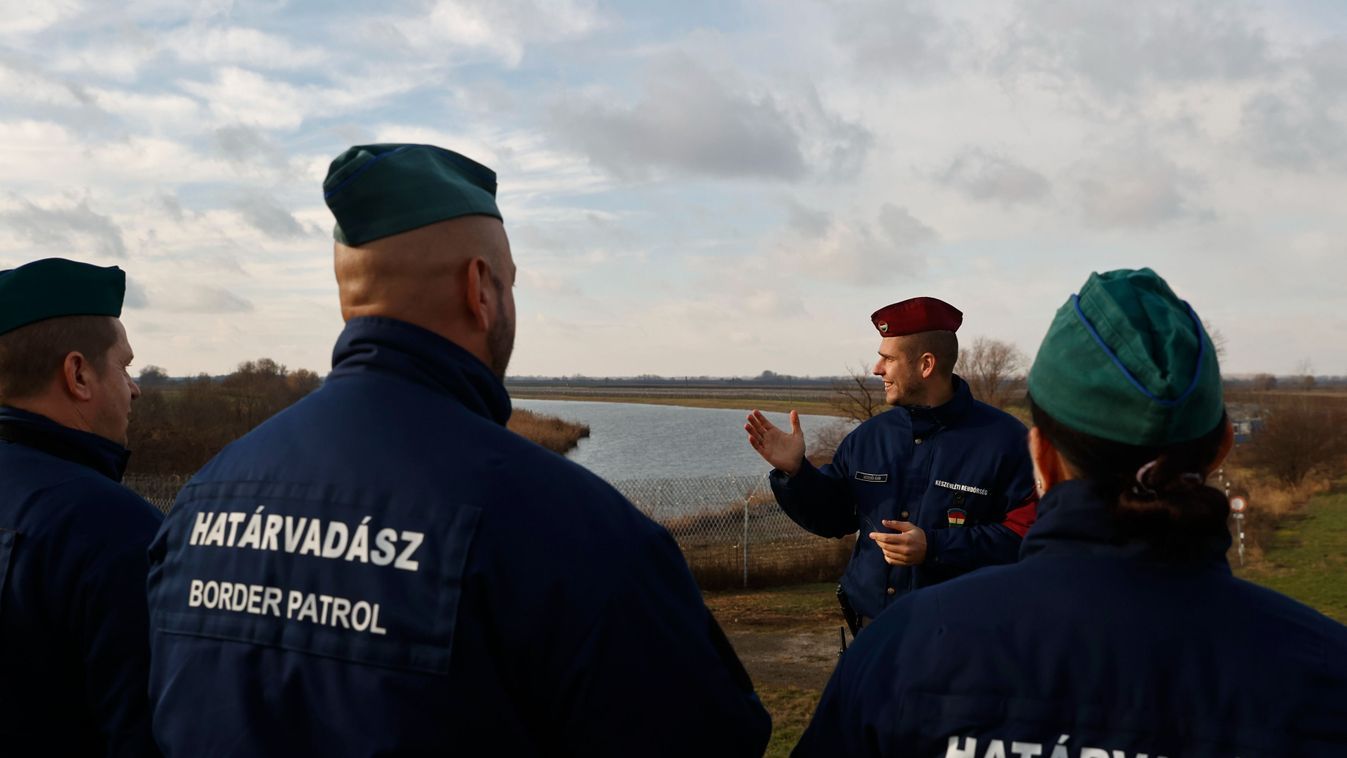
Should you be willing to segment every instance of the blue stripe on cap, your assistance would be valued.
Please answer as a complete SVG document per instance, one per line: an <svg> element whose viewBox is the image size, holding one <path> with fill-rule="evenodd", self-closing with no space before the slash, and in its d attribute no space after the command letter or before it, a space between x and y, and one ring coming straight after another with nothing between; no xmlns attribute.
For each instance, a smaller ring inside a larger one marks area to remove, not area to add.
<svg viewBox="0 0 1347 758"><path fill-rule="evenodd" d="M413 147L417 147L420 145L405 145L377 156L372 159L344 179L336 186L324 193L324 200L329 199L352 181L374 165L383 160Z"/></svg>
<svg viewBox="0 0 1347 758"><path fill-rule="evenodd" d="M1171 400L1158 397L1144 386L1139 381L1122 362L1119 357L1102 338L1084 314L1080 306L1078 293L1073 293L1072 301L1077 316L1096 342L1134 387L1145 396L1163 407L1172 407L1180 404L1192 394L1198 385L1204 358L1206 354L1206 342L1200 321L1188 301L1182 301L1194 323L1198 335L1199 351L1192 380L1187 388L1180 396Z"/></svg>

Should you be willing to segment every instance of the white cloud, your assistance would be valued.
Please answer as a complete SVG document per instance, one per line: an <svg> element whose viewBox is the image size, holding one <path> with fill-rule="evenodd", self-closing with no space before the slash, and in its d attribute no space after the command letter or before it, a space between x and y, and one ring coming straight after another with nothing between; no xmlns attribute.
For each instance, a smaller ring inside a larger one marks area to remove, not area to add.
<svg viewBox="0 0 1347 758"><path fill-rule="evenodd" d="M390 25L418 52L441 57L460 51L480 51L508 67L519 66L530 45L582 36L602 26L603 20L593 3L580 0L496 0L486 3L469 0L437 0L426 15L389 20Z"/></svg>
<svg viewBox="0 0 1347 758"><path fill-rule="evenodd" d="M822 225L817 223L803 235L788 235L776 244L774 250L762 264L767 268L774 268L784 264L796 273L822 280L858 285L890 282L902 276L920 275L925 271L927 249L937 238L935 231L912 215L907 209L887 203L880 207L872 223L858 220L843 222L833 219L822 233L817 232Z"/></svg>
<svg viewBox="0 0 1347 758"><path fill-rule="evenodd" d="M76 15L82 10L83 4L77 0L45 0L41 2L20 2L6 3L0 17L0 38L17 38L40 32Z"/></svg>
<svg viewBox="0 0 1347 758"><path fill-rule="evenodd" d="M1050 190L1050 184L1042 174L1011 159L976 148L966 148L958 152L937 180L960 191L974 200L999 202L1005 205L1036 202L1046 197Z"/></svg>
<svg viewBox="0 0 1347 758"><path fill-rule="evenodd" d="M730 71L712 71L685 54L673 53L653 61L644 81L641 99L629 105L614 105L608 93L579 94L557 100L552 109L553 126L560 140L586 154L595 165L623 179L644 179L654 171L717 177L746 177L794 180L810 174L854 174L869 145L869 132L826 111L813 92L793 103L773 92L746 83Z"/></svg>
<svg viewBox="0 0 1347 758"><path fill-rule="evenodd" d="M864 2L843 2L836 5L837 21L833 39L848 55L856 71L865 77L920 76L947 71L951 64L951 52L959 49L955 32L933 10L933 4L911 0L868 0Z"/></svg>
<svg viewBox="0 0 1347 758"><path fill-rule="evenodd" d="M80 257L85 255L121 259L126 257L126 247L121 230L112 219L92 209L86 199L72 204L53 205L45 207L20 199L14 207L0 212L0 233L6 232L29 246L32 251L40 250L54 255Z"/></svg>
<svg viewBox="0 0 1347 758"><path fill-rule="evenodd" d="M77 84L48 74L38 69L0 60L0 93L7 103L23 102L72 107L81 107L89 104L90 97L86 90Z"/></svg>
<svg viewBox="0 0 1347 758"><path fill-rule="evenodd" d="M331 57L318 47L295 44L285 38L256 29L234 26L205 28L187 27L169 36L164 46L184 62L216 66L228 64L252 66L271 69L292 69L309 68L321 65Z"/></svg>
<svg viewBox="0 0 1347 758"><path fill-rule="evenodd" d="M1098 228L1149 228L1186 217L1206 217L1210 212L1195 204L1192 197L1203 185L1203 180L1192 172L1180 167L1166 157L1143 148L1126 149L1091 160L1077 169L1076 184L1085 222Z"/></svg>
<svg viewBox="0 0 1347 758"><path fill-rule="evenodd" d="M1262 27L1244 5L1220 0L1204 0L1179 4L1156 0L1138 0L1126 3L1098 0L1061 3L1050 0L1022 0L1010 33L1004 39L1001 59L994 64L1013 72L1046 76L1068 87L1083 86L1091 92L1108 97L1131 95L1148 86L1205 81L1237 80L1264 75L1272 65L1272 53Z"/></svg>

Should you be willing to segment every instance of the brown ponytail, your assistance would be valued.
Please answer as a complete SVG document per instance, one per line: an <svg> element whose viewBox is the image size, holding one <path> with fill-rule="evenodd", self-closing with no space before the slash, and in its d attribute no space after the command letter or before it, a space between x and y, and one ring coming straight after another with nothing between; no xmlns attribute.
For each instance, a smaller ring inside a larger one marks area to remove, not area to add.
<svg viewBox="0 0 1347 758"><path fill-rule="evenodd" d="M1162 447L1128 445L1082 433L1062 425L1029 399L1033 423L1083 480L1091 481L1100 497L1113 505L1114 520L1121 538L1148 541L1177 555L1192 552L1199 540L1225 534L1229 508L1227 498L1217 489L1205 485L1203 474L1220 455L1227 422L1225 415L1214 429L1197 439Z"/></svg>

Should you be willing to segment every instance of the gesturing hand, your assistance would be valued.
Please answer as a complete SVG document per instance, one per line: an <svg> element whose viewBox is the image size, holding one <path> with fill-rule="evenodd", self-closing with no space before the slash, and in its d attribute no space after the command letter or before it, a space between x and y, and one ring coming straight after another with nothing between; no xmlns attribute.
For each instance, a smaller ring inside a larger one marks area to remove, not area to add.
<svg viewBox="0 0 1347 758"><path fill-rule="evenodd" d="M791 410L790 415L791 429L788 433L775 426L759 410L753 410L748 415L745 427L750 445L771 465L791 476L799 472L806 448L804 438L797 411Z"/></svg>
<svg viewBox="0 0 1347 758"><path fill-rule="evenodd" d="M908 566L923 564L927 550L926 535L922 529L907 521L883 520L882 525L887 528L898 530L898 533L871 532L868 536L877 543L883 553L884 559L888 564Z"/></svg>

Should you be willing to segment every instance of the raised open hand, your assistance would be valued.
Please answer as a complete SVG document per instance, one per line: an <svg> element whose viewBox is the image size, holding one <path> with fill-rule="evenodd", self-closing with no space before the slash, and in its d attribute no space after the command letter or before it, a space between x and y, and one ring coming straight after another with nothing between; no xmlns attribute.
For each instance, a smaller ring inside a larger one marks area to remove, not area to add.
<svg viewBox="0 0 1347 758"><path fill-rule="evenodd" d="M790 476L798 472L804 458L805 442L797 411L790 411L791 431L787 432L775 426L759 410L753 410L748 415L745 427L750 445L770 464Z"/></svg>

